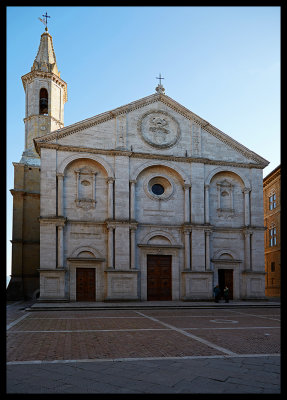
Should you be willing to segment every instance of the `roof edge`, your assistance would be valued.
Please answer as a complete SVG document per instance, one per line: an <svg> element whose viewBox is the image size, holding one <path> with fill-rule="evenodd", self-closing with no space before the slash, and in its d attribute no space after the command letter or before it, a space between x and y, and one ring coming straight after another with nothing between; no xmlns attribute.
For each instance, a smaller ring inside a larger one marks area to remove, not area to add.
<svg viewBox="0 0 287 400"><path fill-rule="evenodd" d="M161 101L168 106L188 119L193 121L201 126L205 130L210 133L218 139L242 154L246 157L252 159L260 164L262 164L264 169L269 163L269 161L260 156L214 126L205 120L165 94L159 93L155 93L153 94L127 104L105 112L89 118L51 132L48 134L35 139L34 140L37 151L39 152L37 148L41 147L41 143L45 143L52 140L61 138L74 133L88 128L116 117L121 114L129 112L157 101Z"/></svg>

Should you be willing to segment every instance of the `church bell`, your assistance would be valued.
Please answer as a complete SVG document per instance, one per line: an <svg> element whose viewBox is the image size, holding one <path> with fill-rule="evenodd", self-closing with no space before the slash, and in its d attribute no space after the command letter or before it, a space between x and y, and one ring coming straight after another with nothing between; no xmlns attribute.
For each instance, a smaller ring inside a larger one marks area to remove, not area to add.
<svg viewBox="0 0 287 400"><path fill-rule="evenodd" d="M48 94L46 90L41 89L40 94L40 103L39 101L40 114L47 114L48 112Z"/></svg>

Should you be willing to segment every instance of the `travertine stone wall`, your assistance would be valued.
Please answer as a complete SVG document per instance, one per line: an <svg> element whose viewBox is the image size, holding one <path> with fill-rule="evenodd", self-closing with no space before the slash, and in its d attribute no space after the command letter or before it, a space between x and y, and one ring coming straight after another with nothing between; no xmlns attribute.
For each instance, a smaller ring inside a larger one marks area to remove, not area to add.
<svg viewBox="0 0 287 400"><path fill-rule="evenodd" d="M225 139L221 140L176 110L158 101L109 118L98 124L93 124L93 119L82 122L91 126L80 130L81 123L76 123L74 132L57 137L57 149L47 145L41 147L41 274L42 278L41 297L45 299L45 287L49 287L48 298L52 294L47 268L53 269L58 278L54 293L55 298L76 300L76 269L85 266L96 269L96 300L145 300L147 296L147 254L172 255L172 298L176 300L211 299L213 286L218 283L218 269L233 269L233 298L264 298L264 276L262 178L262 169L250 168L250 160ZM151 190L154 183L164 186L164 193L158 196ZM86 262L82 254L91 254Z"/></svg>

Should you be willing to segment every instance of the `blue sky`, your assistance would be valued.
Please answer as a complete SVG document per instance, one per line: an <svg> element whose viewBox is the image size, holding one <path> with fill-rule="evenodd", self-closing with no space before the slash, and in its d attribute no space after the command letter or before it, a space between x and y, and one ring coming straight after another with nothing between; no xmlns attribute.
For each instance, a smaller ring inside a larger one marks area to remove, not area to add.
<svg viewBox="0 0 287 400"><path fill-rule="evenodd" d="M7 7L7 187L7 274L10 275L12 226L12 196L9 191L13 187L14 169L12 162L19 162L24 148L24 131L25 95L21 80L22 76L30 71L37 52L44 26L38 19L47 11L49 32L52 36L58 68L61 72L61 78L68 84L68 101L65 106L64 121L66 126L155 93L158 73L162 74L166 94L245 146L271 162L263 171L264 177L280 164L280 7L109 7L26 7Z"/></svg>

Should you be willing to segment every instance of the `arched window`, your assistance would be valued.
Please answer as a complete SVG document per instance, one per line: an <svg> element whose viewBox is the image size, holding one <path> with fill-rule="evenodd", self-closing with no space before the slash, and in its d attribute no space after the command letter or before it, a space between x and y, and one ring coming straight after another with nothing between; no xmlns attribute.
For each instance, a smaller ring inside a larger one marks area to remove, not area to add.
<svg viewBox="0 0 287 400"><path fill-rule="evenodd" d="M39 114L48 114L48 93L46 89L45 88L41 88L40 90L39 107Z"/></svg>

